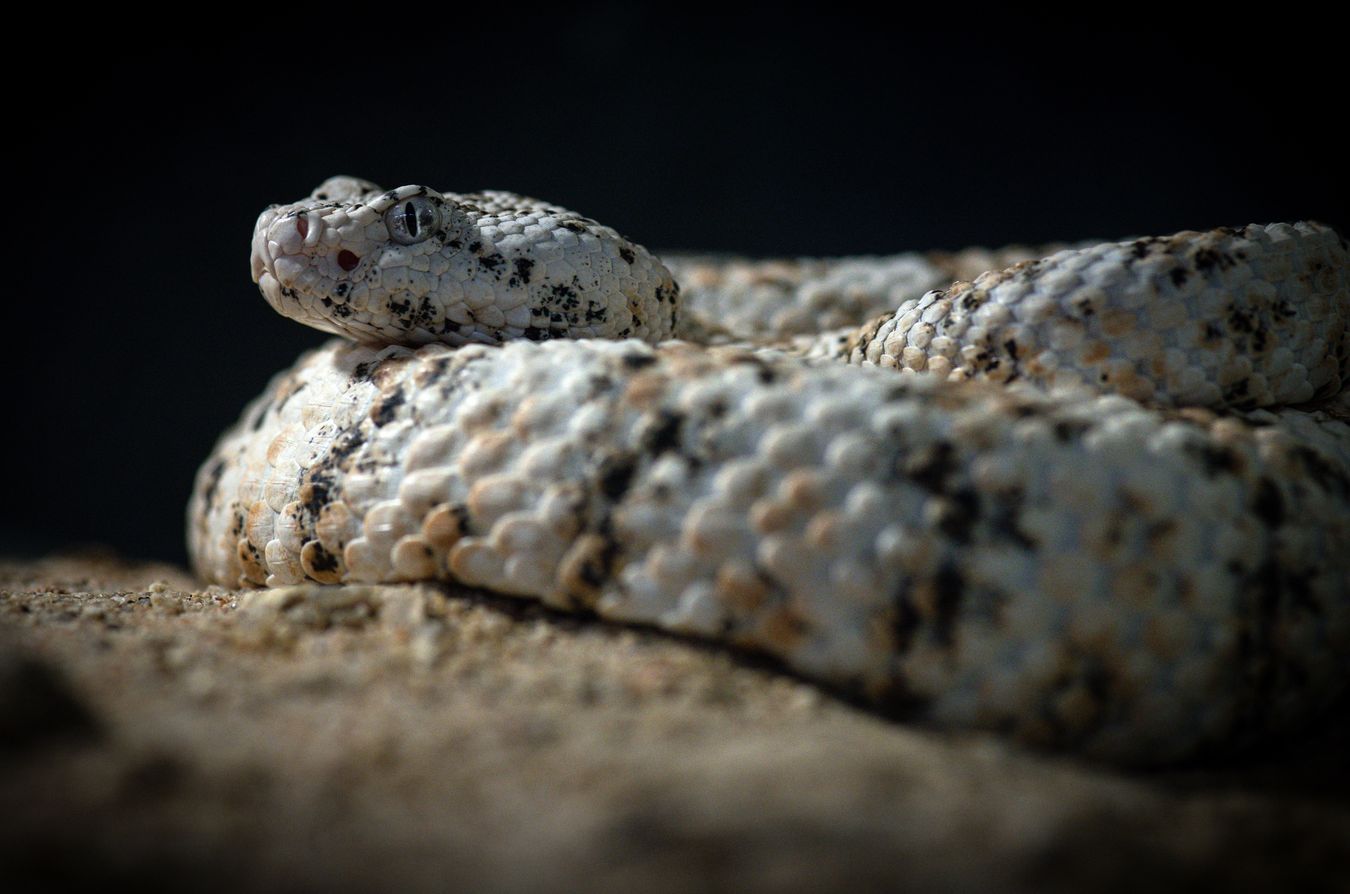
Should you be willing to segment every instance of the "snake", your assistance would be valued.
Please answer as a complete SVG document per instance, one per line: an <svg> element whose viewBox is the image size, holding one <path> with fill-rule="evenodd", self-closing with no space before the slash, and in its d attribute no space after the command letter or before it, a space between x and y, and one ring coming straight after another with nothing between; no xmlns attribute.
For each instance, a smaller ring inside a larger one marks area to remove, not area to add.
<svg viewBox="0 0 1350 894"><path fill-rule="evenodd" d="M1350 246L1333 228L1316 223L1268 224L1037 249L774 261L653 253L592 218L509 192L450 193L415 184L390 190L346 175L260 214L252 237L251 273L266 301L282 315L337 337L278 374L224 435L198 473L188 511L188 549L199 576L230 587L446 581L606 621L648 627L746 652L886 715L945 730L988 731L1022 744L1122 764L1168 763L1272 740L1307 725L1346 691L1350 665Z"/></svg>

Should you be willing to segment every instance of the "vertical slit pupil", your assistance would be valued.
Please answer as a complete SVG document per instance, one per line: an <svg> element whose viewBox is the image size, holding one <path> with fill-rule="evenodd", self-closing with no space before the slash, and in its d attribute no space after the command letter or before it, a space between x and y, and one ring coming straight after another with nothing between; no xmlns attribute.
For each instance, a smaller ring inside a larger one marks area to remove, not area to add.
<svg viewBox="0 0 1350 894"><path fill-rule="evenodd" d="M404 207L404 216L405 228L409 236L417 236L419 228L417 214L412 202L407 202Z"/></svg>

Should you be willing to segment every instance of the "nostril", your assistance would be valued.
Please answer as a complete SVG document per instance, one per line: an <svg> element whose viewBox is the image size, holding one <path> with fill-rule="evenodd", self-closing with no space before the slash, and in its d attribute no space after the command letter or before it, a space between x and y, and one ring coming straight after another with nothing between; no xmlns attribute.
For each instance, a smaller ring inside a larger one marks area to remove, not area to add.
<svg viewBox="0 0 1350 894"><path fill-rule="evenodd" d="M301 239L305 239L308 235L309 231L309 223L307 215L302 215L296 218L296 229Z"/></svg>
<svg viewBox="0 0 1350 894"><path fill-rule="evenodd" d="M350 272L360 263L360 258L351 251L344 249L338 253L336 261L342 270Z"/></svg>

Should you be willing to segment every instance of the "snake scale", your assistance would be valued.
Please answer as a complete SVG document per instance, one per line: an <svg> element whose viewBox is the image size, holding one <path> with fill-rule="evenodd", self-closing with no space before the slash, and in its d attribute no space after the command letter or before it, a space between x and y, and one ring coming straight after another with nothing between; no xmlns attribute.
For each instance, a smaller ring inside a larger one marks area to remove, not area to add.
<svg viewBox="0 0 1350 894"><path fill-rule="evenodd" d="M1320 224L1277 224L1065 248L1042 257L984 254L758 263L672 257L669 268L641 246L574 212L510 193L445 194L419 185L385 191L361 179L333 177L303 201L266 209L253 234L252 271L267 301L283 315L343 337L303 356L248 407L199 472L189 511L189 550L202 577L227 585L449 580L617 621L649 625L770 655L801 675L939 727L977 728L1110 761L1155 764L1267 738L1324 710L1350 679L1350 405L1350 252L1341 236ZM933 284L952 272L968 277L942 290Z"/></svg>

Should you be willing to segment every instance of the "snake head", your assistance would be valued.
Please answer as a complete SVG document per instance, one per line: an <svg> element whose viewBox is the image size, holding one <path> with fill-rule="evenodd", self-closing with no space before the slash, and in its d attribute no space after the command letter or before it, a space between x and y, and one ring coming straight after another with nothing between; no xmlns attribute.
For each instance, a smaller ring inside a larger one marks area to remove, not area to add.
<svg viewBox="0 0 1350 894"><path fill-rule="evenodd" d="M649 253L608 228L564 209L511 193L444 194L426 186L410 185L386 191L367 181L346 176L329 178L302 201L269 207L259 216L252 239L251 275L275 311L312 327L366 343L497 343L508 338L635 337L653 342L671 336L675 318L677 289L668 271Z"/></svg>
<svg viewBox="0 0 1350 894"><path fill-rule="evenodd" d="M440 287L438 274L448 268L448 261L463 245L449 234L462 235L467 223L463 214L440 193L428 187L412 185L386 191L363 179L341 176L324 181L308 198L291 204L271 206L259 216L253 235L251 264L253 278L271 306L281 314L318 329L366 342L432 341L399 324Z"/></svg>

